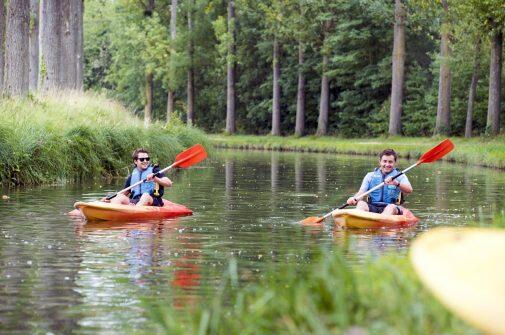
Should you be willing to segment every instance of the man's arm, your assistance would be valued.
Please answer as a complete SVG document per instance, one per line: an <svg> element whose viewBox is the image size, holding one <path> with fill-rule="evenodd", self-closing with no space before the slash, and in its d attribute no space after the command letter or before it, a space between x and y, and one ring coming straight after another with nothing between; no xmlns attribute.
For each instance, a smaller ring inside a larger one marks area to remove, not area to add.
<svg viewBox="0 0 505 335"><path fill-rule="evenodd" d="M406 175L401 175L401 176L395 179L396 180L391 180L391 178L387 178L384 183L388 185L393 185L399 188L401 192L406 193L404 194L409 194L413 192L413 189Z"/></svg>
<svg viewBox="0 0 505 335"><path fill-rule="evenodd" d="M370 181L372 174L370 173L368 173L364 178L360 187L359 191L353 196L348 199L347 202L350 205L356 205L358 201L358 197L364 193L367 192L369 187Z"/></svg>
<svg viewBox="0 0 505 335"><path fill-rule="evenodd" d="M171 187L172 185L172 181L162 173L160 174L158 173L159 169L160 168L156 169L153 169L153 173L149 174L147 177L147 181L153 181L157 183L162 186L167 187Z"/></svg>

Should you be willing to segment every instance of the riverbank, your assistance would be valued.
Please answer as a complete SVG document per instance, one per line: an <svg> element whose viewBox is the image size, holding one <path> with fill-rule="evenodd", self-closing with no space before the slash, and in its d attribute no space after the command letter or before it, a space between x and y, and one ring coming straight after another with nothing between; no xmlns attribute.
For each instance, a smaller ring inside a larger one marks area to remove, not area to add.
<svg viewBox="0 0 505 335"><path fill-rule="evenodd" d="M174 121L168 126L161 123L155 123L146 128L141 120L120 104L102 95L91 93L79 93L66 92L42 97L32 96L21 99L0 99L0 120L0 182L4 185L34 185L47 183L127 174L127 170L131 162L131 153L135 147L144 147L149 149L154 162L168 165L173 162L176 154L196 143L201 143L209 148L208 136L196 128L186 126L181 122Z"/></svg>
<svg viewBox="0 0 505 335"><path fill-rule="evenodd" d="M415 138L403 137L360 139L347 139L332 137L318 137L310 136L298 138L294 137L239 135L230 136L220 135L210 135L211 144L219 148L252 149L311 152L318 152L361 155L376 155L382 150L389 147L393 148L399 153L400 157L409 158L417 158L442 140L444 138ZM445 160L467 164L501 169L505 169L505 137L500 136L495 138L451 138L455 145L455 149L450 154L443 158Z"/></svg>

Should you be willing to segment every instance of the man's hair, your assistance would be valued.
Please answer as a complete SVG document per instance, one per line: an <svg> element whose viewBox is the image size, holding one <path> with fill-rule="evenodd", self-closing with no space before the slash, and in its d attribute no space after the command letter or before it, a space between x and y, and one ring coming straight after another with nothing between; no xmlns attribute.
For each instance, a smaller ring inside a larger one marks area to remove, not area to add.
<svg viewBox="0 0 505 335"><path fill-rule="evenodd" d="M143 148L138 148L134 150L132 154L132 159L135 160L138 158L138 154L141 153L149 154L147 150Z"/></svg>
<svg viewBox="0 0 505 335"><path fill-rule="evenodd" d="M383 156L393 156L396 162L397 158L397 153L392 149L385 149L380 153L379 158L381 160Z"/></svg>

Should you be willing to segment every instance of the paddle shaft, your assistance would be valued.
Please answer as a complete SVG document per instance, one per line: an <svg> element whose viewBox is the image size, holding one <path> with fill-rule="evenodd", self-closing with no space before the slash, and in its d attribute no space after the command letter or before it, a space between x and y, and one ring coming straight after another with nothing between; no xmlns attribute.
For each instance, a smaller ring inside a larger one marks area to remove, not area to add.
<svg viewBox="0 0 505 335"><path fill-rule="evenodd" d="M196 152L180 160L175 162L169 166L159 171L154 175L157 175L163 173L171 169L172 168L177 166L183 163L200 154L200 152ZM147 178L146 178L118 192L112 195L106 197L107 201L117 196L118 194L126 192L139 185L147 181Z"/></svg>
<svg viewBox="0 0 505 335"><path fill-rule="evenodd" d="M384 186L385 182L383 182L378 185L374 187L366 192L358 196L353 197L357 200L358 200L378 189ZM421 163L419 160L418 162L409 167L402 171L398 174L391 178L391 180L394 180L407 172ZM325 219L330 216L337 210L343 209L350 205L346 203L341 206L324 215L322 218Z"/></svg>

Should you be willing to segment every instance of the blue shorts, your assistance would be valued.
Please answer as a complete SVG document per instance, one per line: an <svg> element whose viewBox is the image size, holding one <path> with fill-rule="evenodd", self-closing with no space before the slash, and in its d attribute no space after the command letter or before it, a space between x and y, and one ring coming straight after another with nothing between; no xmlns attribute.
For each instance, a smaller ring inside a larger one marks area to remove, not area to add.
<svg viewBox="0 0 505 335"><path fill-rule="evenodd" d="M380 213L379 214L383 212L385 208L388 204L382 203L377 203L371 204L373 203L367 203L370 212L376 213ZM403 213L401 206L396 205L397 211L398 211L397 215L402 215Z"/></svg>

